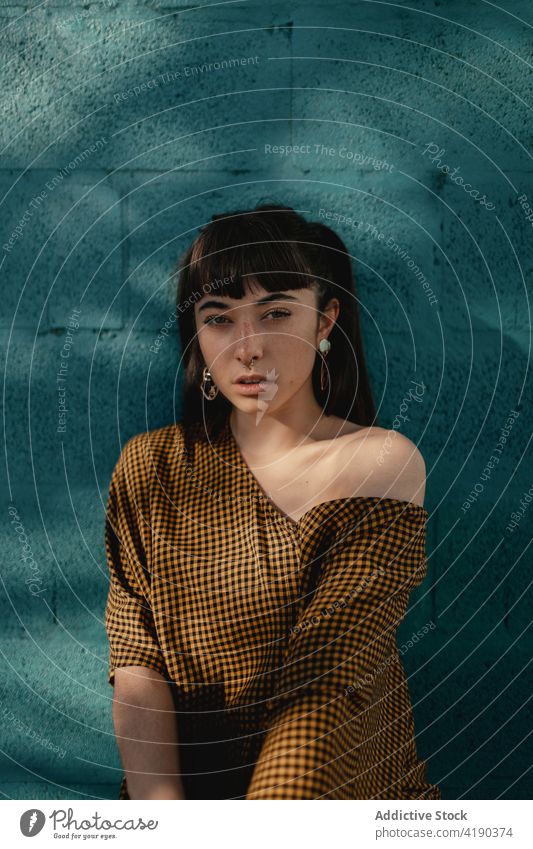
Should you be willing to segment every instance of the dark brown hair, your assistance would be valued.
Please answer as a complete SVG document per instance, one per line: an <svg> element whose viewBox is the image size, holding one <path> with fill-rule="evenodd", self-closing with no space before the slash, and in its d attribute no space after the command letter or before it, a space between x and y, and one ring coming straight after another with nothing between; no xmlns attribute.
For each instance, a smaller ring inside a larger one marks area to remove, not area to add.
<svg viewBox="0 0 533 849"><path fill-rule="evenodd" d="M316 399L327 415L335 415L364 426L376 424L376 413L364 355L354 277L349 254L341 238L330 228L319 222L308 222L290 206L262 204L250 210L239 210L215 216L204 226L180 260L177 269L177 322L184 363L184 408L181 419L185 425L200 424L210 439L216 439L232 409L231 403L220 391L213 401L205 400L200 389L204 362L197 336L193 304L211 290L238 300L244 296L247 279L255 277L264 289L271 292L314 287L317 291L317 309L321 312L332 297L338 298L340 303L338 318L329 336L331 348L327 356L330 386L329 392L320 391L320 374L321 356L317 353L312 375L312 384Z"/></svg>

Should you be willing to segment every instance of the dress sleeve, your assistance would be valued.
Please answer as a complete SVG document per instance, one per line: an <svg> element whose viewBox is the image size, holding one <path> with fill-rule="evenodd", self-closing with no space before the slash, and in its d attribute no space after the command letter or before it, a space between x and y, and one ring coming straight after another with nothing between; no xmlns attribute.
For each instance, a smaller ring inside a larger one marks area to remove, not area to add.
<svg viewBox="0 0 533 849"><path fill-rule="evenodd" d="M426 576L425 537L425 511L406 502L388 502L377 514L356 516L351 529L344 524L323 547L323 554L304 569L305 579L295 623L291 629L282 667L277 677L274 698L267 701L265 739L247 791L246 799L343 799L364 798L365 781L357 780L371 769L372 735L376 736L376 714L372 708L383 696L387 669L397 658L396 629L404 615L409 593ZM408 504L404 513L397 508ZM395 738L390 735L390 749Z"/></svg>
<svg viewBox="0 0 533 849"><path fill-rule="evenodd" d="M150 604L150 582L151 536L149 501L149 481L142 452L142 435L137 435L127 442L114 469L110 484L105 523L105 546L110 578L109 588L105 612L105 624L109 645L109 659L108 682L114 686L115 668L135 665L149 667L167 677L167 669L158 639Z"/></svg>

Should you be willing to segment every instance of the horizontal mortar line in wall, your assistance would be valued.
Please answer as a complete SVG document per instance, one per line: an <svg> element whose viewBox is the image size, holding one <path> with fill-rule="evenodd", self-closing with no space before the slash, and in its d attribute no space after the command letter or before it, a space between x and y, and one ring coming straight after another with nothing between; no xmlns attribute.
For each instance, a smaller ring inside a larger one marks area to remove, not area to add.
<svg viewBox="0 0 533 849"><path fill-rule="evenodd" d="M233 170L219 166L215 167L197 168L186 165L181 165L170 169L152 168L126 169L105 167L92 169L78 170L70 175L64 177L65 181L71 180L80 182L84 174L89 175L99 175L106 174L112 177L116 175L121 175L157 174L161 176L167 176L171 174L178 174L182 171L200 173L204 173L207 171L224 173ZM0 176L7 174L11 176L15 176L53 172L55 174L60 171L62 166L52 166L40 168L0 168ZM250 172L259 170L253 167Z"/></svg>
<svg viewBox="0 0 533 849"><path fill-rule="evenodd" d="M35 324L21 326L15 325L11 331L9 327L0 328L0 337L6 341L10 333L13 341L24 339L32 339L36 337L54 336L60 339L62 335L72 328L67 325L63 326L56 325L43 327L36 331ZM102 335L118 334L130 329L124 325L114 327L99 328L99 326L90 326L80 327L74 330L76 337L83 334L92 335L99 333ZM138 331L134 331L136 338L140 333L153 334L159 331Z"/></svg>
<svg viewBox="0 0 533 849"><path fill-rule="evenodd" d="M119 327L105 328L100 328L97 326L86 326L75 329L75 333L76 337L84 336L93 336L97 334L104 336L118 336L131 337L133 340L141 338L151 339L160 332L161 326L151 329L136 329L130 324ZM62 327L58 326L43 328L36 332L32 326L25 327L15 327L11 335L13 341L17 341L21 339L32 339L36 337L42 338L46 336L51 336L61 339L61 336L70 329L68 326ZM0 328L0 338L8 339L9 328Z"/></svg>

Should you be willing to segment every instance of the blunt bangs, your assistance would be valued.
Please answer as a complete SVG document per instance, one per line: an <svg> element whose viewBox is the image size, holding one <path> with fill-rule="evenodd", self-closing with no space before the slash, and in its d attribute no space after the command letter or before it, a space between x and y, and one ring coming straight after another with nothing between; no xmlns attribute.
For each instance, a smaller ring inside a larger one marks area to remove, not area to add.
<svg viewBox="0 0 533 849"><path fill-rule="evenodd" d="M189 268L183 282L183 290L178 294L184 302L193 295L197 298L213 292L235 299L242 299L247 290L255 288L255 279L265 290L270 292L312 288L314 281L313 272L297 240L290 241L283 233L276 222L274 213L267 218L263 215L248 213L216 218L216 225L207 225L195 243L191 252Z"/></svg>

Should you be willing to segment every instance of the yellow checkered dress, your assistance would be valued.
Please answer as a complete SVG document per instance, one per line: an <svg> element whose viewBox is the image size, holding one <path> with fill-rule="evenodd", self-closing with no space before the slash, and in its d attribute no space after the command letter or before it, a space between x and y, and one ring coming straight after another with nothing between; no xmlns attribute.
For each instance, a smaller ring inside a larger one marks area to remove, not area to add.
<svg viewBox="0 0 533 849"><path fill-rule="evenodd" d="M114 684L114 668L141 664L165 675L174 697L184 789L187 799L441 799L438 786L425 781L425 763L417 758L410 698L395 633L405 613L409 594L426 576L425 533L427 510L411 502L368 496L339 498L317 504L296 521L282 513L263 491L238 448L228 420L219 438L207 441L202 427L175 424L140 434L127 441L111 478L105 536L111 583L104 617L110 646L109 683ZM117 798L129 799L125 775Z"/></svg>

